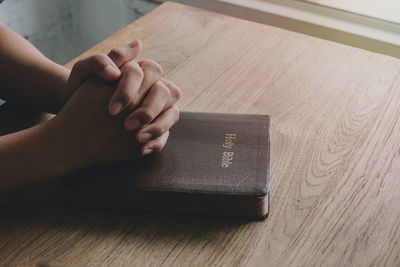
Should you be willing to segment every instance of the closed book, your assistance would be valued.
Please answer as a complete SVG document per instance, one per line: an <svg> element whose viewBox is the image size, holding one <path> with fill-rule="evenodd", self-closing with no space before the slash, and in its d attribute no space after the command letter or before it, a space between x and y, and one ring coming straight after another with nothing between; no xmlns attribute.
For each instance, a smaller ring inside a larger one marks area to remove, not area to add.
<svg viewBox="0 0 400 267"><path fill-rule="evenodd" d="M93 205L99 207L192 212L243 216L261 219L266 217L269 211L270 149L270 135L271 125L270 116L257 114L208 113L199 112L181 112L180 119L170 130L170 135L167 143L161 152L151 154L132 161L128 161L106 166L98 166L73 175L73 179L66 179L66 184L69 199L75 203Z"/></svg>

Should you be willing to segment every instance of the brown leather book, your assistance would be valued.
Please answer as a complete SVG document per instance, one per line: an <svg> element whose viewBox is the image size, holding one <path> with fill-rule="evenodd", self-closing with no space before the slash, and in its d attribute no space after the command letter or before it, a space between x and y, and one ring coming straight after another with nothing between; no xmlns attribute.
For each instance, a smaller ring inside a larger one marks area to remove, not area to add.
<svg viewBox="0 0 400 267"><path fill-rule="evenodd" d="M84 171L74 176L74 180L68 180L69 198L76 203L84 203L107 208L127 208L153 210L160 210L245 216L261 219L267 217L269 210L270 146L270 137L271 123L269 115L185 112L181 112L179 121L170 131L170 137L163 151L146 156L134 161L125 162L110 166L103 166Z"/></svg>

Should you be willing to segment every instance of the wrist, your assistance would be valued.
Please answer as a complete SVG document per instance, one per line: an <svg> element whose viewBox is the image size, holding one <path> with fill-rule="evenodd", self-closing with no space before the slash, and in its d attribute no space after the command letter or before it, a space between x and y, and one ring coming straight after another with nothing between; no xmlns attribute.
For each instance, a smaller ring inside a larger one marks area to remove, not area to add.
<svg viewBox="0 0 400 267"><path fill-rule="evenodd" d="M37 153L41 160L41 161L45 162L48 172L45 176L53 177L62 176L70 172L72 168L72 164L71 160L68 156L68 151L65 151L63 146L61 142L62 140L62 136L60 132L56 129L57 125L54 124L54 118L51 119L36 126L38 132L36 140L32 140L41 145L40 146L40 152Z"/></svg>
<svg viewBox="0 0 400 267"><path fill-rule="evenodd" d="M57 64L57 66L55 72L56 82L53 87L56 91L55 101L56 105L54 113L58 113L68 101L72 94L68 89L67 85L70 73L70 70L62 66Z"/></svg>
<svg viewBox="0 0 400 267"><path fill-rule="evenodd" d="M72 170L66 157L62 152L57 145L57 141L53 138L55 133L52 128L51 120L27 129L0 137L0 166L2 179L0 179L0 194L15 191L26 186L36 184L49 179L67 174Z"/></svg>
<svg viewBox="0 0 400 267"><path fill-rule="evenodd" d="M49 159L54 168L53 169L53 173L57 176L62 176L81 168L82 162L81 156L79 152L79 146L73 143L73 137L70 136L67 129L64 129L65 125L58 117L58 115L42 124L43 130L42 138L46 141L46 145L44 149L46 154L50 157Z"/></svg>
<svg viewBox="0 0 400 267"><path fill-rule="evenodd" d="M59 112L63 107L69 98L68 93L68 89L67 84L70 72L71 71L63 66L51 61L51 60L46 59L45 62L40 65L40 67L33 70L38 72L34 79L32 79L32 85L35 89L35 93L30 97L34 97L36 103L33 103L33 107L44 112L55 114Z"/></svg>

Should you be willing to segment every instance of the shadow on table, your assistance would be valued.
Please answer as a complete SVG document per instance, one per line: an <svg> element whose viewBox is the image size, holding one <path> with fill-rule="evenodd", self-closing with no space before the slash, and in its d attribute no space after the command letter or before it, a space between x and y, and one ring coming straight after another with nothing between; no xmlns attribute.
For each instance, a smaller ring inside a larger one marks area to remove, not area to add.
<svg viewBox="0 0 400 267"><path fill-rule="evenodd" d="M129 238L135 238L140 228L141 237L157 238L157 240L164 239L168 240L185 231L195 231L195 235L191 235L190 239L203 240L208 239L222 232L233 234L243 225L250 223L251 219L212 215L202 215L183 213L152 211L142 211L123 209L110 209L92 208L75 205L67 204L60 184L56 179L4 197L0 201L0 233L6 233L7 238L2 241L6 242L17 229L26 229L25 235L30 231L45 231L50 229L72 233L82 231L100 236L107 236L124 231ZM49 118L49 115L23 110L7 103L0 107L0 136L30 127Z"/></svg>
<svg viewBox="0 0 400 267"><path fill-rule="evenodd" d="M247 218L211 215L153 211L144 211L124 209L112 209L98 208L66 203L64 199L58 196L58 190L52 181L21 191L2 200L0 204L0 232L12 232L16 229L40 229L46 231L51 229L57 232L66 232L73 233L82 231L100 238L110 236L123 232L126 237L136 239L139 232L142 238L157 239L157 243L164 239L167 241L184 232L191 231L196 234L190 236L190 240L208 240L223 233L234 234L241 226L254 222Z"/></svg>

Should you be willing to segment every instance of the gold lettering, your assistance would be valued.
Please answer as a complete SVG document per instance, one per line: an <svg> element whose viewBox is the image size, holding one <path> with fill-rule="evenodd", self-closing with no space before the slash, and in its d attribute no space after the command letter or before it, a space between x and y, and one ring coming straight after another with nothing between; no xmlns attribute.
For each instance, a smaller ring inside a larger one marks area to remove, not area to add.
<svg viewBox="0 0 400 267"><path fill-rule="evenodd" d="M234 152L232 151L223 151L221 165L221 167L225 168L229 168L232 164ZM225 136L225 138L224 142L222 146L223 147L226 149L232 150L233 144L234 146L234 141L236 138L236 134L231 133L227 133Z"/></svg>
<svg viewBox="0 0 400 267"><path fill-rule="evenodd" d="M232 149L232 147L234 144L233 140L237 139L236 138L236 134L226 134L225 139L225 141L223 145L221 145L225 148Z"/></svg>
<svg viewBox="0 0 400 267"><path fill-rule="evenodd" d="M223 153L221 167L228 168L232 163L234 152L228 152L224 151Z"/></svg>

